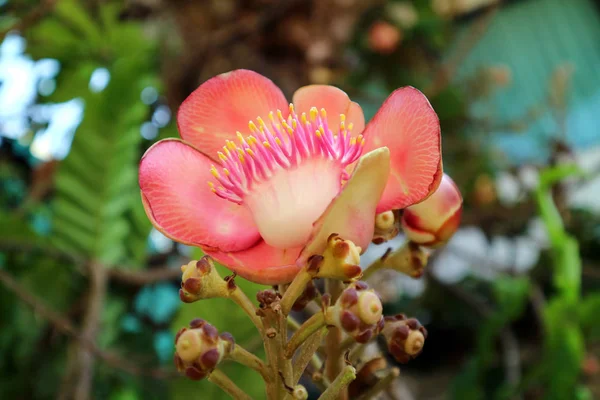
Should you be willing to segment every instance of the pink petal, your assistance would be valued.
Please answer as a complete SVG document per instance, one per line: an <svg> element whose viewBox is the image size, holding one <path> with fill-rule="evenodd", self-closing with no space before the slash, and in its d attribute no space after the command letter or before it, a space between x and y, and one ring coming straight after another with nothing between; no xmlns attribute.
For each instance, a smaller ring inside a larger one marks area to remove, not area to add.
<svg viewBox="0 0 600 400"><path fill-rule="evenodd" d="M201 150L206 154L216 157L216 153L222 149L226 139L232 140L236 138L236 131L248 132L248 121L261 117L267 122L269 112L279 109L287 116L288 104L281 90L269 79L255 72L247 70L236 70L216 76L208 80L193 92L182 104L178 112L177 119L181 137Z"/></svg>
<svg viewBox="0 0 600 400"><path fill-rule="evenodd" d="M363 131L365 125L363 112L360 105L351 101L347 94L339 88L328 85L310 85L299 88L295 93L293 97L293 101L296 111L299 115L304 112L308 114L311 107L315 107L319 110L322 108L326 109L329 128L336 134L340 123L340 114L346 114L346 127L351 123L354 125L352 132L357 135Z"/></svg>
<svg viewBox="0 0 600 400"><path fill-rule="evenodd" d="M139 171L139 180L144 206L150 220L157 229L173 240L189 245L214 247L228 251L236 251L248 248L261 238L254 224L251 213L244 207L218 197L210 189L207 182L213 178L209 170L213 162L201 152L184 142L174 139L169 139L158 142L148 150L141 160Z"/></svg>
<svg viewBox="0 0 600 400"><path fill-rule="evenodd" d="M405 87L397 90L391 94L374 117L367 126L364 133L366 141L364 152L386 145L390 149L391 171L389 180L381 200L377 208L378 213L394 209L400 209L423 200L436 190L442 176L441 139L439 119L425 96L419 91L412 87Z"/></svg>
<svg viewBox="0 0 600 400"><path fill-rule="evenodd" d="M363 155L358 162L353 174L347 182L339 196L335 198L319 219L314 224L311 236L298 261L300 263L305 262L311 255L320 254L324 251L328 237L333 233L337 233L344 239L351 240L364 251L372 240L374 231L375 211L380 198L383 192L390 173L390 153L387 148L382 147Z"/></svg>
<svg viewBox="0 0 600 400"><path fill-rule="evenodd" d="M237 252L227 252L217 251L205 248L205 252L230 269L244 278L253 282L268 285L287 283L293 280L300 268L295 262L300 252L301 248L287 249L278 249L268 245L264 241L260 241L258 244L249 249Z"/></svg>

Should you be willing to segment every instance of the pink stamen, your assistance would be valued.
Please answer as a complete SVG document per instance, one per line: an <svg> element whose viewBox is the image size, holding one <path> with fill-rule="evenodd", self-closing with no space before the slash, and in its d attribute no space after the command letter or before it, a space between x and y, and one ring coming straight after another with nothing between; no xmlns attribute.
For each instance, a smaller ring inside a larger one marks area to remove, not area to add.
<svg viewBox="0 0 600 400"><path fill-rule="evenodd" d="M256 185L270 179L277 170L294 168L308 159L321 158L337 162L342 170L341 179L346 180L350 177L344 170L346 166L356 161L361 155L364 141L361 135L352 139L350 133L352 123L346 126L345 115L340 115L340 125L334 134L328 125L325 109L318 110L313 107L308 114L297 115L291 104L289 118L284 119L281 111L277 110L277 120L274 113L269 113L270 125L266 124L261 118L257 118L257 124L251 120L248 125L252 135L245 137L237 132L238 143L227 140L222 152L218 153L220 168L213 166L211 170L216 182L208 182L212 190L217 196L241 205L244 198Z"/></svg>

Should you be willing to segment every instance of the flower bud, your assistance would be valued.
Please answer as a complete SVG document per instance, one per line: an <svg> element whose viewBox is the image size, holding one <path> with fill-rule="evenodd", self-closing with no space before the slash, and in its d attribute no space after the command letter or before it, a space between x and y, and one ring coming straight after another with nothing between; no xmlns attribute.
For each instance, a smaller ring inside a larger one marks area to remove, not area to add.
<svg viewBox="0 0 600 400"><path fill-rule="evenodd" d="M428 198L422 202L408 207L404 211L402 218L402 227L409 240L419 244L431 247L436 247L441 245L448 241L458 228L460 222L462 211L462 198L459 189L448 175L444 174L437 190Z"/></svg>
<svg viewBox="0 0 600 400"><path fill-rule="evenodd" d="M309 259L308 271L312 276L320 278L329 278L347 281L359 278L362 273L360 266L360 258L361 248L357 246L351 241L342 239L338 234L331 234L328 239L326 248L322 256L314 256Z"/></svg>
<svg viewBox="0 0 600 400"><path fill-rule="evenodd" d="M401 363L405 363L419 355L422 350L427 334L426 329L414 318L408 319L402 314L398 314L397 316L385 317L385 323L382 334L385 338L389 351L396 360Z"/></svg>
<svg viewBox="0 0 600 400"><path fill-rule="evenodd" d="M382 54L391 54L396 50L402 39L402 32L396 26L384 21L376 21L370 28L368 34L368 39L369 47L375 52Z"/></svg>
<svg viewBox="0 0 600 400"><path fill-rule="evenodd" d="M218 297L226 297L228 292L227 282L223 280L214 266L212 259L208 256L205 256L198 261L193 261L181 267L183 274L181 288L179 292L180 298L184 303L190 303L202 299Z"/></svg>
<svg viewBox="0 0 600 400"><path fill-rule="evenodd" d="M409 276L413 278L420 278L423 274L425 266L427 265L429 254L417 244L413 242L408 242L406 245L395 251L389 251L381 257L384 264L384 268L391 269Z"/></svg>
<svg viewBox="0 0 600 400"><path fill-rule="evenodd" d="M399 231L399 226L398 221L393 211L387 211L376 215L375 220L375 225L374 234L372 242L375 244L380 244L392 239L398 235Z"/></svg>
<svg viewBox="0 0 600 400"><path fill-rule="evenodd" d="M300 296L296 301L292 307L292 310L297 312L302 310L312 301L317 297L318 291L312 280L310 280L305 289Z"/></svg>
<svg viewBox="0 0 600 400"><path fill-rule="evenodd" d="M334 305L326 309L326 320L328 324L337 326L360 343L366 343L380 332L383 326L382 305L380 298L373 290L369 290L367 284L363 282L356 282L344 290Z"/></svg>
<svg viewBox="0 0 600 400"><path fill-rule="evenodd" d="M293 389L291 395L292 393L292 398L295 400L307 400L308 398L308 394L307 390L304 386L300 385L296 385Z"/></svg>
<svg viewBox="0 0 600 400"><path fill-rule="evenodd" d="M183 372L189 378L195 380L199 380L209 375L219 362L233 350L234 344L233 337L228 333L223 333L220 337L216 328L203 320L199 319L195 319L190 324L190 328L182 328L177 334L175 338L175 353L174 360L178 371Z"/></svg>

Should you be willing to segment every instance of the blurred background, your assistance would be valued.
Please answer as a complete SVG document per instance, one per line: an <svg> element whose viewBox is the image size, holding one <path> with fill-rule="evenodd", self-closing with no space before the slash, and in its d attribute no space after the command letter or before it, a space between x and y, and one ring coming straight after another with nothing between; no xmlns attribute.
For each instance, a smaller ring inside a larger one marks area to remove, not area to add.
<svg viewBox="0 0 600 400"><path fill-rule="evenodd" d="M411 85L426 93L442 121L444 167L461 188L465 204L462 227L446 247L434 255L424 277L418 280L383 271L370 281L384 298L387 313L403 312L418 318L431 333L420 357L401 368L402 374L384 396L391 399L591 399L600 395L600 207L600 0L0 0L0 399L160 399L227 398L209 382L191 382L177 376L172 363L174 333L196 316L207 319L222 331L232 331L238 343L258 353L261 344L245 314L224 300L210 300L183 306L178 297L180 266L200 254L199 250L173 243L153 229L143 212L137 184L137 164L144 151L157 140L178 135L174 118L178 105L205 79L236 68L253 69L273 79L290 98L296 88L311 83L334 84L344 89L372 117L385 98L397 87ZM225 371L254 398L262 398L263 389L256 373L231 365ZM403 239L369 248L364 266ZM238 280L250 296L260 287ZM548 208L546 188L557 208Z"/></svg>

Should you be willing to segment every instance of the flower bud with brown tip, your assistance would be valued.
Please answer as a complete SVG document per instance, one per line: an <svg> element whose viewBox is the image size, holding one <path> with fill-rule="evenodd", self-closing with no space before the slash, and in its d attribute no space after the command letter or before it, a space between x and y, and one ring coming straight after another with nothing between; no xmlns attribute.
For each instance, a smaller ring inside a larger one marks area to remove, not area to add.
<svg viewBox="0 0 600 400"><path fill-rule="evenodd" d="M312 301L317 297L318 291L312 280L307 285L305 289L300 296L292 306L292 310L297 312L302 310Z"/></svg>
<svg viewBox="0 0 600 400"><path fill-rule="evenodd" d="M357 246L351 241L342 239L338 234L331 234L327 241L327 247L321 256L314 256L309 259L308 266L308 271L312 276L320 278L329 278L347 281L357 279L361 276L360 259L361 248Z"/></svg>
<svg viewBox="0 0 600 400"><path fill-rule="evenodd" d="M404 211L402 217L402 228L410 241L429 247L437 247L447 242L456 231L460 223L462 211L462 196L457 186L449 176L444 174L437 190L428 198L422 202L408 207Z"/></svg>
<svg viewBox="0 0 600 400"><path fill-rule="evenodd" d="M385 323L382 334L385 338L389 351L396 360L401 363L406 363L420 354L423 348L427 333L426 329L414 318L407 319L402 313L395 316L385 316Z"/></svg>
<svg viewBox="0 0 600 400"><path fill-rule="evenodd" d="M181 267L183 273L182 278L181 288L179 292L180 298L184 303L190 303L202 299L220 297L227 297L228 291L227 282L221 277L216 269L212 260L209 256L205 256L198 261L193 261Z"/></svg>
<svg viewBox="0 0 600 400"><path fill-rule="evenodd" d="M182 328L177 334L175 338L175 353L174 360L178 371L183 372L189 378L193 380L199 380L209 375L212 371L222 360L226 356L232 351L235 344L232 336L228 333L224 333L219 336L217 329L213 326L205 321L200 319L195 319L190 324L190 328Z"/></svg>
<svg viewBox="0 0 600 400"><path fill-rule="evenodd" d="M372 241L375 244L380 244L392 239L398 235L399 231L399 222L395 215L393 211L387 211L376 215L375 220L375 226L374 233Z"/></svg>
<svg viewBox="0 0 600 400"><path fill-rule="evenodd" d="M365 343L378 334L383 327L382 306L381 300L373 290L369 290L367 284L363 282L356 282L344 290L336 302L335 305L327 308L325 317L328 324L337 326L360 343Z"/></svg>

